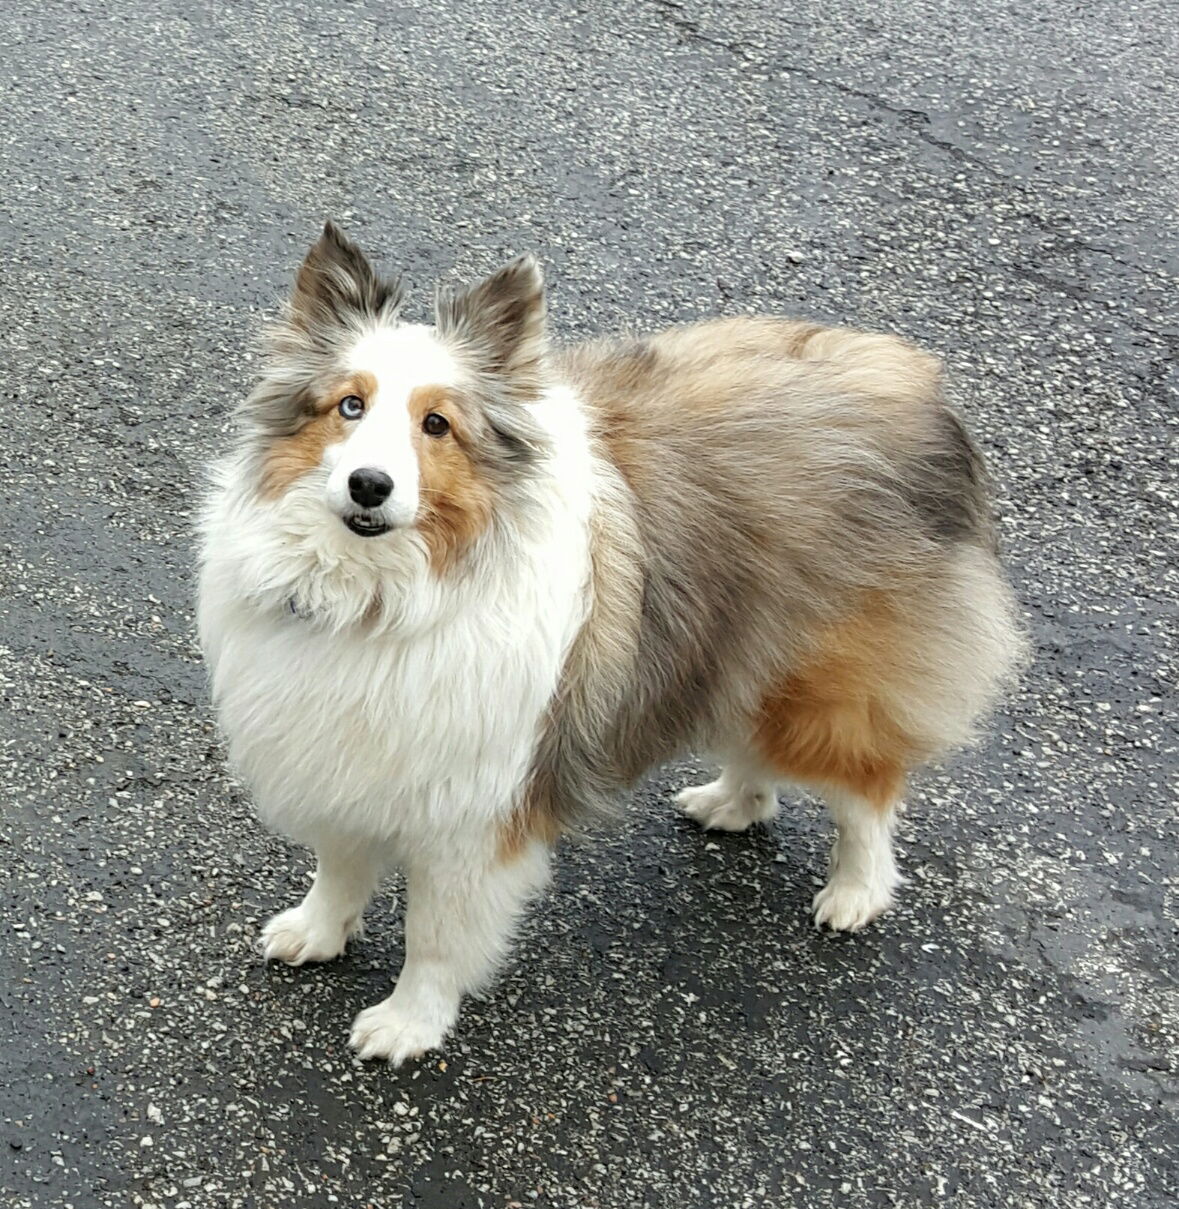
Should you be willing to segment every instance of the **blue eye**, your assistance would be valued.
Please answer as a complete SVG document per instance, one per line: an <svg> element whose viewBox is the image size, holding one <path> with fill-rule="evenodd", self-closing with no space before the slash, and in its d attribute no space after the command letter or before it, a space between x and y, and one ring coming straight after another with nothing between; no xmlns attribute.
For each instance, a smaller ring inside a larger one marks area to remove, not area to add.
<svg viewBox="0 0 1179 1209"><path fill-rule="evenodd" d="M338 405L339 414L347 420L357 420L363 416L365 409L365 402L359 397L352 394L342 399Z"/></svg>

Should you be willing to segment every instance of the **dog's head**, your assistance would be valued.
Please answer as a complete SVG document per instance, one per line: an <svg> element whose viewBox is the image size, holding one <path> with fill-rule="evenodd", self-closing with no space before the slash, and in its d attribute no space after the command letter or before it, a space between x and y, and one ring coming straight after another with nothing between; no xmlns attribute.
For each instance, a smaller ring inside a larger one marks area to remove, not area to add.
<svg viewBox="0 0 1179 1209"><path fill-rule="evenodd" d="M546 449L546 438L530 407L546 386L544 283L535 259L522 256L474 287L438 291L435 326L401 323L402 283L380 278L356 245L329 223L301 266L283 318L271 332L262 379L244 406L244 416L257 452L259 493L281 507L284 497L297 495L302 512L314 495L348 540L359 542L421 540L435 569L446 569L488 528L501 500L517 488Z"/></svg>

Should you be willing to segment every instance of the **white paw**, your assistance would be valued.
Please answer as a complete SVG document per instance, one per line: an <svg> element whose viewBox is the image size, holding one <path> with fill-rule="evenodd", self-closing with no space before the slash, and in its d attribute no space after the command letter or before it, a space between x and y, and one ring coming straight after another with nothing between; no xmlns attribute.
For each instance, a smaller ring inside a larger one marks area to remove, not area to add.
<svg viewBox="0 0 1179 1209"><path fill-rule="evenodd" d="M735 797L729 788L718 781L706 785L683 789L675 799L682 812L705 828L729 831L743 831L755 823L770 820L778 810L774 793L767 791L741 791Z"/></svg>
<svg viewBox="0 0 1179 1209"><path fill-rule="evenodd" d="M836 931L859 931L892 905L893 897L891 886L884 880L870 882L841 878L837 874L814 896L813 907L815 925L820 928L823 924Z"/></svg>
<svg viewBox="0 0 1179 1209"><path fill-rule="evenodd" d="M394 1004L392 997L359 1013L354 1022L349 1042L362 1060L383 1059L396 1066L440 1047L453 1021L453 1016L413 1012Z"/></svg>
<svg viewBox="0 0 1179 1209"><path fill-rule="evenodd" d="M311 962L329 961L343 954L349 936L358 931L359 921L354 920L341 923L320 918L301 905L282 912L272 918L265 926L261 935L262 952L266 961L277 960L296 966Z"/></svg>

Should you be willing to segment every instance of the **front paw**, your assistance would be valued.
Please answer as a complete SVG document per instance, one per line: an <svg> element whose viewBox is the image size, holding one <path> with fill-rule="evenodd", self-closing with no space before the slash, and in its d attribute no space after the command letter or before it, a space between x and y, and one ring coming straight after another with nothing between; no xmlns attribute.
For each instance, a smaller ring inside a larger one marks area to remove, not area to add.
<svg viewBox="0 0 1179 1209"><path fill-rule="evenodd" d="M395 1003L396 994L382 1002L359 1013L354 1022L349 1043L361 1059L384 1059L395 1067L407 1060L419 1057L428 1051L440 1048L454 1020L455 1012L438 1009L426 1010L419 1006Z"/></svg>
<svg viewBox="0 0 1179 1209"><path fill-rule="evenodd" d="M295 967L310 962L330 961L344 952L348 938L358 930L358 919L341 923L320 917L303 905L280 912L265 925L261 935L261 946L265 960L279 960Z"/></svg>
<svg viewBox="0 0 1179 1209"><path fill-rule="evenodd" d="M710 784L686 788L676 795L675 800L684 814L695 821L706 830L745 831L754 824L771 820L777 812L777 801L774 794L764 791L745 791L735 795L719 780Z"/></svg>

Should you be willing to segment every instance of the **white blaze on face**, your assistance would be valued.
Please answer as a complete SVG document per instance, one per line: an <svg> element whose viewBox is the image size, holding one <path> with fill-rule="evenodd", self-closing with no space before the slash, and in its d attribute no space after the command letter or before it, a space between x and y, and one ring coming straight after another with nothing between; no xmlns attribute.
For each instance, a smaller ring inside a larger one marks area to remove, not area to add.
<svg viewBox="0 0 1179 1209"><path fill-rule="evenodd" d="M416 452L414 424L407 405L412 391L423 386L453 386L459 382L459 368L451 352L435 337L433 329L420 324L374 330L359 340L347 359L347 371L370 374L376 383L376 393L370 400L363 418L349 424L346 439L325 451L325 462L331 470L326 490L328 506L341 517L357 511L349 490L349 477L357 470L368 469L385 473L393 481L393 492L378 511L384 520L397 527L412 524L419 510L419 469Z"/></svg>

